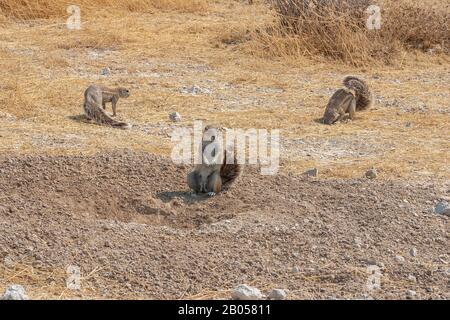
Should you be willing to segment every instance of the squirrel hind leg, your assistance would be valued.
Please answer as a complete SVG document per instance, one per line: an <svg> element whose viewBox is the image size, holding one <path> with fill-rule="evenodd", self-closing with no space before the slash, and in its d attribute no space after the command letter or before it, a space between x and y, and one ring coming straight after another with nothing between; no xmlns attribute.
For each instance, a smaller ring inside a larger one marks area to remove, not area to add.
<svg viewBox="0 0 450 320"><path fill-rule="evenodd" d="M209 177L207 189L208 189L208 195L212 196L220 192L222 188L222 180L220 176L220 172L215 172Z"/></svg>

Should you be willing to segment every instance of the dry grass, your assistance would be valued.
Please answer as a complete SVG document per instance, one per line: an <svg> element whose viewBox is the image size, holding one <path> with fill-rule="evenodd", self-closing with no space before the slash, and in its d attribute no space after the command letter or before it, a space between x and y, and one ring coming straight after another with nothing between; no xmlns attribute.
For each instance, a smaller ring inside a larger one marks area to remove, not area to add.
<svg viewBox="0 0 450 320"><path fill-rule="evenodd" d="M208 5L206 0L96 0L92 1L88 0L78 0L75 4L81 8L81 14L87 15L93 11L103 10L110 11L115 11L120 10L130 12L152 12L156 9L163 10L174 10L184 12L195 12L207 10ZM3 14L9 17L13 17L22 20L38 19L61 18L67 16L67 7L74 4L74 1L64 0L42 0L38 1L32 0L4 0L0 2L0 15Z"/></svg>
<svg viewBox="0 0 450 320"><path fill-rule="evenodd" d="M311 58L322 56L347 63L356 66L367 66L375 64L391 64L397 62L401 56L402 50L419 48L426 50L432 48L439 47L441 51L448 53L448 47L450 39L450 31L448 27L450 16L449 7L432 7L407 0L378 2L381 9L381 29L371 30L367 28L366 23L369 14L366 10L374 2L367 0L271 0L277 13L277 18L273 24L258 30L253 36L261 43L260 51L269 56L307 56Z"/></svg>

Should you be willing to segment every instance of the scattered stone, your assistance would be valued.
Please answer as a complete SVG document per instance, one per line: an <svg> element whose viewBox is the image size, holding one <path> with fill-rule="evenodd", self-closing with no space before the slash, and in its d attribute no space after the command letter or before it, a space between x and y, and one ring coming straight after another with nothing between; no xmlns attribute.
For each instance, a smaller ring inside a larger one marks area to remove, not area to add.
<svg viewBox="0 0 450 320"><path fill-rule="evenodd" d="M416 295L416 291L411 290L407 290L406 293L407 300L408 299L413 299Z"/></svg>
<svg viewBox="0 0 450 320"><path fill-rule="evenodd" d="M198 87L199 86L193 85L195 86L188 87L184 87L180 89L180 92L184 94L196 95L201 94L206 94L208 95L212 93L210 89Z"/></svg>
<svg viewBox="0 0 450 320"><path fill-rule="evenodd" d="M404 256L396 255L395 259L397 263L403 264L405 262L405 258L403 257Z"/></svg>
<svg viewBox="0 0 450 320"><path fill-rule="evenodd" d="M437 203L433 209L433 212L437 214L443 214L450 215L450 204L446 201L441 201Z"/></svg>
<svg viewBox="0 0 450 320"><path fill-rule="evenodd" d="M101 74L105 76L109 76L110 75L110 71L109 67L106 67L102 69Z"/></svg>
<svg viewBox="0 0 450 320"><path fill-rule="evenodd" d="M9 268L13 268L15 265L15 263L12 257L8 255L6 257L5 255L4 262L5 266Z"/></svg>
<svg viewBox="0 0 450 320"><path fill-rule="evenodd" d="M252 287L249 286L245 284L242 284L235 288L232 292L232 299L237 300L258 300L262 298L263 297L259 289Z"/></svg>
<svg viewBox="0 0 450 320"><path fill-rule="evenodd" d="M363 241L358 237L357 236L354 240L354 244L359 250L362 247L363 243Z"/></svg>
<svg viewBox="0 0 450 320"><path fill-rule="evenodd" d="M300 272L300 268L298 266L294 266L291 271L293 273L299 273Z"/></svg>
<svg viewBox="0 0 450 320"><path fill-rule="evenodd" d="M6 290L2 298L2 300L28 300L28 296L27 296L24 288L20 285L10 285Z"/></svg>
<svg viewBox="0 0 450 320"><path fill-rule="evenodd" d="M269 293L268 298L272 300L285 300L287 296L287 293L282 289L274 289Z"/></svg>
<svg viewBox="0 0 450 320"><path fill-rule="evenodd" d="M368 170L365 174L366 178L371 179L375 179L377 177L377 173L376 169L372 168Z"/></svg>
<svg viewBox="0 0 450 320"><path fill-rule="evenodd" d="M417 255L417 249L415 248L411 248L410 253L410 254L412 257L416 257Z"/></svg>
<svg viewBox="0 0 450 320"><path fill-rule="evenodd" d="M170 120L175 122L179 122L181 121L181 117L179 113L178 112L174 112L170 114L169 117Z"/></svg>
<svg viewBox="0 0 450 320"><path fill-rule="evenodd" d="M314 169L310 169L304 172L304 175L312 177L317 177L318 175L318 169L316 168L312 168Z"/></svg>
<svg viewBox="0 0 450 320"><path fill-rule="evenodd" d="M409 281L413 282L417 282L417 280L415 276L411 275L409 275L408 278Z"/></svg>

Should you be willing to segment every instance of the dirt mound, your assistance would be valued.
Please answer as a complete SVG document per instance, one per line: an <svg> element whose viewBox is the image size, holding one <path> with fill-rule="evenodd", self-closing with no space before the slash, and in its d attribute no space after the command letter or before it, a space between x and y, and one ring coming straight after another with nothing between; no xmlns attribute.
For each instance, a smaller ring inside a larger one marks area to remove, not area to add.
<svg viewBox="0 0 450 320"><path fill-rule="evenodd" d="M0 157L0 261L7 259L30 264L38 270L59 268L64 270L68 265L79 265L85 275L94 269L99 270L94 277L87 277L82 284L96 291L95 297L117 298L136 297L144 298L229 297L227 290L242 282L251 283L265 290L277 287L289 289L291 298L354 298L372 296L378 298L405 298L406 289L415 290L419 298L448 298L448 218L430 213L429 209L437 199L445 197L448 190L434 184L357 180L323 180L297 176L261 176L255 167L246 168L242 177L231 189L213 198L191 195L184 180L189 167L176 167L168 158L128 151L91 156L31 157ZM368 277L367 266L375 264L382 269L381 290L369 291L366 285ZM397 255L404 256L404 262L398 263ZM414 257L409 254L413 247L418 254ZM294 266L299 267L299 272L291 273Z"/></svg>

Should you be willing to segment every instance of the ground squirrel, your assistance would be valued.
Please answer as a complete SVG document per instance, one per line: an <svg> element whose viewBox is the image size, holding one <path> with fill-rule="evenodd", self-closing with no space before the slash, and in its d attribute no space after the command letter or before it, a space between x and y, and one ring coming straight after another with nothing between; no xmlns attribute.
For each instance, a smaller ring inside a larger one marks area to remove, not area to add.
<svg viewBox="0 0 450 320"><path fill-rule="evenodd" d="M353 76L347 76L343 81L344 88L337 90L330 99L326 108L323 118L323 122L326 124L331 124L343 120L347 113L352 121L356 111L367 110L371 105L373 100L372 95L367 84L362 80Z"/></svg>
<svg viewBox="0 0 450 320"><path fill-rule="evenodd" d="M213 196L223 190L223 188L228 187L239 177L242 171L242 166L237 163L236 155L235 154L233 163L227 164L227 154L230 158L231 155L228 150L224 150L224 152L220 152L216 155L214 149L211 154L212 158L215 158L220 161L211 160L206 153L210 150L204 150L215 141L220 129L219 129L214 126L208 126L204 129L201 146L202 164L196 164L194 170L187 175L187 180L189 187L197 193L206 193L210 196ZM223 157L221 162L217 157Z"/></svg>
<svg viewBox="0 0 450 320"><path fill-rule="evenodd" d="M116 114L116 108L119 98L125 98L129 97L129 90L124 88L116 88L112 89L95 85L90 85L86 90L84 94L84 106L83 104L84 111L88 119L93 120L98 123L105 124L115 127L124 128L128 128L131 126L126 123L117 121L108 116L104 109L106 109L106 102L112 102L113 116L117 115Z"/></svg>

